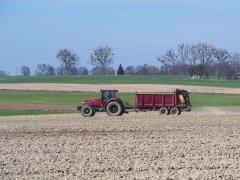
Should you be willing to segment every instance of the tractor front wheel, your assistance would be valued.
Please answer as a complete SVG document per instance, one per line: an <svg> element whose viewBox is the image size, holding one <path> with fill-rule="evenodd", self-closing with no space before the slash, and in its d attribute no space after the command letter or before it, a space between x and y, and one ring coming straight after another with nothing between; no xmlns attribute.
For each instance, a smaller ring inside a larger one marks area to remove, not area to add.
<svg viewBox="0 0 240 180"><path fill-rule="evenodd" d="M81 110L81 114L85 117L91 117L95 115L95 113L94 109L90 106L83 106Z"/></svg>
<svg viewBox="0 0 240 180"><path fill-rule="evenodd" d="M108 103L106 107L106 113L110 116L121 116L123 113L123 108L120 102L116 101L112 101Z"/></svg>

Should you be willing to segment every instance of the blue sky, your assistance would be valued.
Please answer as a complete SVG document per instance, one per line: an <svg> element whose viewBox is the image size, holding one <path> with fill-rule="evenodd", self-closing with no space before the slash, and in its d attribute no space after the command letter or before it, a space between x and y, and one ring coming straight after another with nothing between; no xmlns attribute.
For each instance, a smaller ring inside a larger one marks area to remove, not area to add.
<svg viewBox="0 0 240 180"><path fill-rule="evenodd" d="M45 63L58 67L59 63L55 56L57 51L61 48L69 48L78 54L80 58L80 62L79 66L85 66L90 69L93 67L88 63L90 55L94 49L101 45L103 46L107 45L113 48L114 56L114 64L112 65L115 69L121 62L124 68L129 65L143 65L144 63L159 66L161 64L155 59L169 48L175 48L180 42L191 43L205 42L221 48L225 48L232 52L240 52L240 0L137 0L27 0L0 0L0 69L4 70L12 75L17 75L17 68L20 69L22 65L28 65L33 72L38 64Z"/></svg>

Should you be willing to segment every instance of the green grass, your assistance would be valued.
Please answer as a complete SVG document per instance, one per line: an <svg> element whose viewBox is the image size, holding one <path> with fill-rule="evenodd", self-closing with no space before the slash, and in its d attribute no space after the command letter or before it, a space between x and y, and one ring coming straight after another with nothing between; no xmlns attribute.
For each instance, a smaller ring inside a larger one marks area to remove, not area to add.
<svg viewBox="0 0 240 180"><path fill-rule="evenodd" d="M71 112L59 111L49 111L49 110L47 111L43 110L45 111L41 110L21 110L5 109L0 109L0 116L7 116L22 115L33 115L48 114L58 114L69 113Z"/></svg>
<svg viewBox="0 0 240 180"><path fill-rule="evenodd" d="M213 79L197 80L192 80L187 76L179 76L157 75L126 75L122 76L108 75L104 75L94 76L88 75L90 76L32 76L28 77L20 76L0 77L0 83L68 83L91 84L164 84L187 85L204 86L219 87L223 87L240 88L240 81L236 80L217 80Z"/></svg>
<svg viewBox="0 0 240 180"><path fill-rule="evenodd" d="M222 94L203 93L202 93L191 93L190 96L191 104L196 107L206 106L213 107L230 106L240 106L240 95Z"/></svg>
<svg viewBox="0 0 240 180"><path fill-rule="evenodd" d="M99 98L99 93L74 92L60 92L38 91L16 91L0 90L0 103L15 103L38 104L51 104L74 105L76 106L81 104L83 99L90 98ZM218 94L196 93L190 93L190 99L193 107L208 106L240 106L240 95ZM0 109L0 116L23 115L51 114L69 113L70 112L62 111L28 110ZM128 102L134 106L135 104L135 93L118 93L118 96L123 100Z"/></svg>
<svg viewBox="0 0 240 180"><path fill-rule="evenodd" d="M39 104L53 104L72 105L76 106L81 104L83 99L90 98L97 98L100 96L99 93L76 92L60 92L38 91L16 91L0 90L0 103L16 103ZM203 106L240 106L240 95L222 94L195 93L190 93L190 97L192 105L196 107ZM122 99L128 102L133 105L135 104L135 93L118 93L118 96Z"/></svg>
<svg viewBox="0 0 240 180"><path fill-rule="evenodd" d="M77 105L81 103L83 99L95 97L99 97L99 93L95 93L75 92L63 92L43 91L18 91L12 90L14 91L8 90L0 90L0 103L16 103L37 104L52 104L73 105Z"/></svg>

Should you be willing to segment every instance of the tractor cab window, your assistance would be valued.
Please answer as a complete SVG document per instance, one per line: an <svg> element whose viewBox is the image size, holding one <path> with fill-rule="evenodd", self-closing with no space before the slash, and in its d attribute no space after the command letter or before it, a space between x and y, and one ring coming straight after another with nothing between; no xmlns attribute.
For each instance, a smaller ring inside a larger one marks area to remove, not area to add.
<svg viewBox="0 0 240 180"><path fill-rule="evenodd" d="M107 91L103 91L102 94L102 99L105 100L109 99L114 98L116 97L116 93L114 92Z"/></svg>

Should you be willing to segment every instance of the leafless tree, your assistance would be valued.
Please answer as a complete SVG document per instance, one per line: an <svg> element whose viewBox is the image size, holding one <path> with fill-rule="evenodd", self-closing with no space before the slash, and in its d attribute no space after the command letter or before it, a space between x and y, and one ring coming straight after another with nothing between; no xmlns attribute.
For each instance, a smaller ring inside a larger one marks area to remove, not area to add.
<svg viewBox="0 0 240 180"><path fill-rule="evenodd" d="M94 75L102 75L103 73L101 69L97 67L95 67L91 70L91 74ZM114 75L115 73L115 69L111 67L107 67L104 72L105 74L110 75Z"/></svg>
<svg viewBox="0 0 240 180"><path fill-rule="evenodd" d="M30 76L31 75L30 68L27 66L22 66L21 68L21 72L23 76Z"/></svg>
<svg viewBox="0 0 240 180"><path fill-rule="evenodd" d="M215 48L211 45L209 45L205 43L199 43L198 45L197 43L198 57L200 62L201 68L200 67L201 71L200 74L202 77L203 78L204 73L207 77L208 78L209 73L207 67L209 63L213 60L213 52Z"/></svg>
<svg viewBox="0 0 240 180"><path fill-rule="evenodd" d="M146 64L142 65L140 65L136 66L135 70L135 74L140 75L147 75L148 73L148 65Z"/></svg>
<svg viewBox="0 0 240 180"><path fill-rule="evenodd" d="M159 70L161 74L183 74L187 73L192 76L197 75L197 78L204 78L205 75L208 78L209 75L213 75L217 74L217 79L221 74L224 79L227 77L232 77L235 73L235 77L239 67L240 69L240 55L235 54L235 57L232 57L228 51L224 49L220 49L216 48L212 45L205 43L200 43L191 45L184 43L180 43L177 48L177 53L172 49L167 50L165 54L160 57L161 58L157 57L157 59L162 65Z"/></svg>
<svg viewBox="0 0 240 180"><path fill-rule="evenodd" d="M61 68L63 72L63 74L69 75L72 74L76 74L77 69L76 65L77 66L79 59L79 58L75 53L70 50L65 48L66 49L60 49L57 54L56 56L58 60L59 59L61 63Z"/></svg>
<svg viewBox="0 0 240 180"><path fill-rule="evenodd" d="M107 75L115 75L116 74L116 70L112 67L107 67Z"/></svg>
<svg viewBox="0 0 240 180"><path fill-rule="evenodd" d="M114 62L112 57L114 54L112 52L112 48L107 46L105 47L104 47L101 46L94 50L93 54L91 54L90 60L90 64L94 66L95 69L98 69L98 72L102 74L107 74L107 72L108 66Z"/></svg>
<svg viewBox="0 0 240 180"><path fill-rule="evenodd" d="M159 58L156 59L161 62L164 66L170 67L171 71L171 73L172 73L176 74L175 69L176 69L176 65L178 57L174 50L172 49L168 49L170 50L167 50L166 54Z"/></svg>
<svg viewBox="0 0 240 180"><path fill-rule="evenodd" d="M189 56L188 60L190 65L195 66L197 65L198 58L199 56L198 49L197 45L191 45L189 48Z"/></svg>
<svg viewBox="0 0 240 180"><path fill-rule="evenodd" d="M135 74L135 70L134 66L127 66L125 70L125 75L134 75Z"/></svg>
<svg viewBox="0 0 240 180"><path fill-rule="evenodd" d="M218 63L217 74L217 79L219 79L220 74L222 74L222 78L225 79L226 72L225 68L226 70L226 64L227 60L229 60L231 55L230 54L226 49L214 49L213 52L213 54L216 59Z"/></svg>
<svg viewBox="0 0 240 180"><path fill-rule="evenodd" d="M0 77L3 76L8 76L6 72L4 70L0 70Z"/></svg>
<svg viewBox="0 0 240 180"><path fill-rule="evenodd" d="M135 75L140 75L144 74L143 71L143 66L142 65L138 65L134 68L135 70Z"/></svg>
<svg viewBox="0 0 240 180"><path fill-rule="evenodd" d="M147 74L150 75L158 75L160 73L159 68L153 65L149 65L147 68Z"/></svg>
<svg viewBox="0 0 240 180"><path fill-rule="evenodd" d="M46 75L46 73L47 65L45 64L38 64L36 69L35 72L36 75Z"/></svg>
<svg viewBox="0 0 240 180"><path fill-rule="evenodd" d="M238 53L234 53L231 58L231 61L234 67L234 76L236 77L240 68L240 54Z"/></svg>
<svg viewBox="0 0 240 180"><path fill-rule="evenodd" d="M55 69L50 65L42 64L38 64L36 69L35 72L36 75L55 75Z"/></svg>
<svg viewBox="0 0 240 180"><path fill-rule="evenodd" d="M186 65L189 58L189 49L190 49L188 44L182 43L178 45L178 52L179 56L177 57L179 57L181 62L182 74L185 75L186 73Z"/></svg>
<svg viewBox="0 0 240 180"><path fill-rule="evenodd" d="M47 75L55 75L56 74L55 71L54 67L50 65L47 65Z"/></svg>
<svg viewBox="0 0 240 180"><path fill-rule="evenodd" d="M89 70L85 67L84 66L77 69L77 74L80 75L88 75L89 74Z"/></svg>

